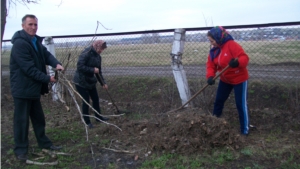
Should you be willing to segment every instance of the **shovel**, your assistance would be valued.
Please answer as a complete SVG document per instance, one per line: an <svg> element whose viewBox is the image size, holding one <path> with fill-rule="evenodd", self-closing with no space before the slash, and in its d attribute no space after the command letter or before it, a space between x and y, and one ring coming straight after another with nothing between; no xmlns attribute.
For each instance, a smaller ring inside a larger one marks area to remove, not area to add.
<svg viewBox="0 0 300 169"><path fill-rule="evenodd" d="M113 105L116 109L118 114L130 113L127 111L120 111L112 98L109 92L108 93L108 89L105 88L106 92L108 95ZM103 80L97 72L96 75L98 78L99 80L100 78L101 83L104 84Z"/></svg>
<svg viewBox="0 0 300 169"><path fill-rule="evenodd" d="M185 106L190 102L198 95L207 87L210 85L207 84L195 94L185 103L180 107L176 109L172 110L166 113L174 112L179 110L183 108L185 107L183 106ZM229 65L225 67L218 75L213 78L213 80L215 80L223 73L229 68L231 67Z"/></svg>

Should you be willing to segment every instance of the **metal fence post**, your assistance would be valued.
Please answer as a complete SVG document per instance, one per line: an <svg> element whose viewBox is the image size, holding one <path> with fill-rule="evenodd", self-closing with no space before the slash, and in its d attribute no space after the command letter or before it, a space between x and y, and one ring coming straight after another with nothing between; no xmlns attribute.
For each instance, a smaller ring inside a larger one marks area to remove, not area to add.
<svg viewBox="0 0 300 169"><path fill-rule="evenodd" d="M55 57L56 57L54 42L52 37L45 37L44 39L44 43L48 51ZM53 101L58 101L59 99L57 93L58 93L57 90L57 84L55 83L52 87L52 92L53 90L52 97ZM48 66L49 75L52 76L54 76L55 72L53 70L52 66Z"/></svg>
<svg viewBox="0 0 300 169"><path fill-rule="evenodd" d="M171 65L173 72L173 73L177 86L180 96L181 97L182 105L184 104L188 101L191 96L185 71L184 72L183 66L181 61L184 48L185 34L185 29L175 29L174 35L174 39L172 48L171 57L172 60ZM186 107L189 105L187 104L185 107Z"/></svg>

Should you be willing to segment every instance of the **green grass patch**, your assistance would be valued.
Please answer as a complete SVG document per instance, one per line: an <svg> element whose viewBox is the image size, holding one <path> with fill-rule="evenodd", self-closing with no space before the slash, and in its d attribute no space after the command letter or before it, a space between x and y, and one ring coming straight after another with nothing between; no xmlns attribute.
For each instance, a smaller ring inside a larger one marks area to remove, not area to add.
<svg viewBox="0 0 300 169"><path fill-rule="evenodd" d="M253 153L251 149L249 148L245 148L241 150L241 153L247 156L249 156L253 155Z"/></svg>
<svg viewBox="0 0 300 169"><path fill-rule="evenodd" d="M142 165L139 169L146 169L155 168L159 169L170 168L181 169L190 168L192 169L207 168L207 166L218 164L219 165L224 165L224 164L229 162L235 160L236 158L231 151L227 150L215 150L213 154L209 155L205 153L201 155L186 155L170 154L166 154L158 155L158 154L150 156Z"/></svg>
<svg viewBox="0 0 300 169"><path fill-rule="evenodd" d="M224 151L220 150L222 151L218 150L214 150L216 151L212 154L213 161L217 162L218 164L222 164L226 162L231 161L235 159L233 152L230 150L222 150Z"/></svg>
<svg viewBox="0 0 300 169"><path fill-rule="evenodd" d="M72 130L66 130L64 129L50 128L45 131L50 135L52 140L55 142L62 142L62 140L71 140L69 139L75 140L79 140L84 139L84 134L85 132L83 127L81 126L82 127Z"/></svg>
<svg viewBox="0 0 300 169"><path fill-rule="evenodd" d="M167 163L174 158L175 155L173 154L164 154L160 156L155 156L150 159L152 160L148 160L142 164L141 169L145 169L152 168L162 169L167 168Z"/></svg>

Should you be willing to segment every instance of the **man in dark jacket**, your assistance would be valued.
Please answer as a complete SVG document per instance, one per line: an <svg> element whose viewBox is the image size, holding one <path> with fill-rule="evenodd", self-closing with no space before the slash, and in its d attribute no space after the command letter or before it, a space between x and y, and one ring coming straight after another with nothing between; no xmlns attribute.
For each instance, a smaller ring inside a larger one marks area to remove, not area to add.
<svg viewBox="0 0 300 169"><path fill-rule="evenodd" d="M39 147L53 150L57 150L61 148L60 146L54 146L50 140L45 134L45 119L40 100L40 96L48 92L48 82L56 82L56 79L52 76L47 75L46 69L46 65L50 65L58 70L62 70L64 69L61 64L42 44L42 38L36 35L38 27L38 19L33 15L25 15L22 19L22 26L23 30L17 31L13 36L11 41L13 45L11 52L10 63L10 79L11 91L14 101L14 121L13 126L15 147L14 152L18 160L24 161L27 160L28 146L29 142L28 141L29 119L30 118Z"/></svg>

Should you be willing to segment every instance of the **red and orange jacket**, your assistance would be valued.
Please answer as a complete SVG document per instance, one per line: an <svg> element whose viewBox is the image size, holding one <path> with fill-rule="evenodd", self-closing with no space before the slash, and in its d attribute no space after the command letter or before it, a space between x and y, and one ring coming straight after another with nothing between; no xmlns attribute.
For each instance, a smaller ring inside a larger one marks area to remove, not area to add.
<svg viewBox="0 0 300 169"><path fill-rule="evenodd" d="M206 76L207 80L210 77L215 77L217 71L222 71L229 63L232 58L238 58L239 66L235 68L230 68L225 71L220 77L220 81L221 80L226 83L233 84L238 84L248 80L249 76L248 72L247 67L249 61L249 57L248 56L243 49L238 43L233 40L230 40L220 47L221 51L219 55L213 60L212 61L209 54L206 66Z"/></svg>

